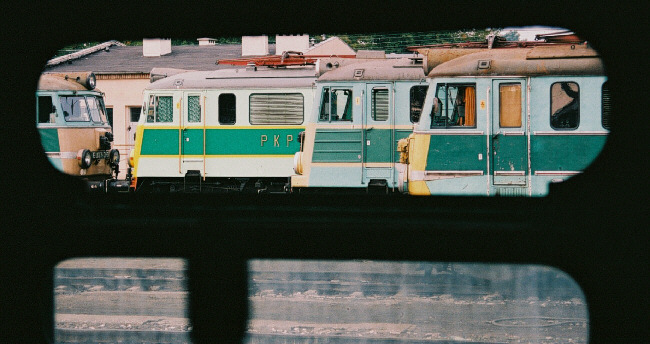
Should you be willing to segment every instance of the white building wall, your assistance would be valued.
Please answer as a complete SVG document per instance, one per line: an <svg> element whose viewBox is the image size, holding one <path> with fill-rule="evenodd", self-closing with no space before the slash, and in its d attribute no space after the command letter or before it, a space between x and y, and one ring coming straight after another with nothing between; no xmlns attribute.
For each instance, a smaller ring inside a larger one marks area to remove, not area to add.
<svg viewBox="0 0 650 344"><path fill-rule="evenodd" d="M171 53L171 39L151 38L153 39L145 38L143 41L143 56L149 57L153 57L162 56Z"/></svg>
<svg viewBox="0 0 650 344"><path fill-rule="evenodd" d="M276 55L279 55L286 51L291 51L304 52L309 49L309 35L276 35Z"/></svg>
<svg viewBox="0 0 650 344"><path fill-rule="evenodd" d="M260 36L242 36L242 56L246 56L267 55L269 54L268 37L269 36L264 35Z"/></svg>
<svg viewBox="0 0 650 344"><path fill-rule="evenodd" d="M143 91L149 84L148 75L146 79L125 79L109 80L101 79L97 80L97 89L105 93L105 107L113 109L113 121L114 147L120 151L120 173L118 178L123 179L125 177L128 166L128 159L130 151L133 147L133 137L129 138L130 114L129 107L141 107L143 103Z"/></svg>

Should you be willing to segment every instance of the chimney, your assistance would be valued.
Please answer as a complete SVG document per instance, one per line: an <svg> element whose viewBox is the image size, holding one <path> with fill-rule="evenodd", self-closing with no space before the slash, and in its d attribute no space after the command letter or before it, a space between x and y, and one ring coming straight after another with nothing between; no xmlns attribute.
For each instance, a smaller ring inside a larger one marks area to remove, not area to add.
<svg viewBox="0 0 650 344"><path fill-rule="evenodd" d="M280 55L284 52L289 51L304 52L309 49L309 35L276 35L276 55Z"/></svg>
<svg viewBox="0 0 650 344"><path fill-rule="evenodd" d="M172 53L171 52L171 39L159 38L144 38L143 41L143 56L148 57L157 57Z"/></svg>
<svg viewBox="0 0 650 344"><path fill-rule="evenodd" d="M242 56L264 56L269 54L268 38L265 34L261 36L242 36Z"/></svg>

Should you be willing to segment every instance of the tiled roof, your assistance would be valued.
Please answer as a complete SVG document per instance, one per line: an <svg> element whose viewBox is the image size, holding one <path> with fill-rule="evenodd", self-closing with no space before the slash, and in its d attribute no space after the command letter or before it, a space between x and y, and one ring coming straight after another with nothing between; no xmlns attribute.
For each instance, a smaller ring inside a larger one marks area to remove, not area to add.
<svg viewBox="0 0 650 344"><path fill-rule="evenodd" d="M143 46L112 46L107 50L100 50L76 59L70 60L51 67L46 67L45 71L52 72L92 71L96 74L129 73L149 73L153 67L195 70L214 70L234 67L229 65L216 65L217 59L234 58L241 58L241 44L224 44L203 46L196 45L178 46L172 46L172 53L157 57L143 57ZM275 45L269 43L269 50L272 55L275 50Z"/></svg>

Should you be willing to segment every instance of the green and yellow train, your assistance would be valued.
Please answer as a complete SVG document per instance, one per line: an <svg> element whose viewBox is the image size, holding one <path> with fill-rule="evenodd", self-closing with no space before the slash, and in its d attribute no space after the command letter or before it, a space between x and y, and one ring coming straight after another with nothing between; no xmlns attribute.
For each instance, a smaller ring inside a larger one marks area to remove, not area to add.
<svg viewBox="0 0 650 344"><path fill-rule="evenodd" d="M425 102L423 114L413 134L399 143L402 169L399 190L414 195L508 195L541 196L548 194L548 184L561 182L583 171L602 150L609 132L610 103L608 86L604 67L596 52L585 44L561 44L555 45L482 50L452 59L436 66L428 73L429 89Z"/></svg>

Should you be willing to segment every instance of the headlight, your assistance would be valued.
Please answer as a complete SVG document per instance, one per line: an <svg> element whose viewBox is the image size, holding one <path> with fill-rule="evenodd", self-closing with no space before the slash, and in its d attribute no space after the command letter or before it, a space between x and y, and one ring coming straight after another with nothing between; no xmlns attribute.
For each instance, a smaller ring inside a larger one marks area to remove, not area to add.
<svg viewBox="0 0 650 344"><path fill-rule="evenodd" d="M77 154L77 158L79 165L82 169L86 169L90 167L92 163L92 156L90 150L86 149L82 149L84 150L79 150Z"/></svg>
<svg viewBox="0 0 650 344"><path fill-rule="evenodd" d="M134 150L131 150L129 154L129 158L128 163L129 167L133 168L134 166Z"/></svg>
<svg viewBox="0 0 650 344"><path fill-rule="evenodd" d="M303 170L302 161L302 152L296 152L294 156L294 172L299 175L302 175Z"/></svg>
<svg viewBox="0 0 650 344"><path fill-rule="evenodd" d="M86 80L86 84L87 84L89 89L94 89L96 85L96 78L93 72L89 73Z"/></svg>
<svg viewBox="0 0 650 344"><path fill-rule="evenodd" d="M111 167L115 167L119 165L120 158L120 154L118 150L116 149L112 149L109 154L109 163Z"/></svg>

